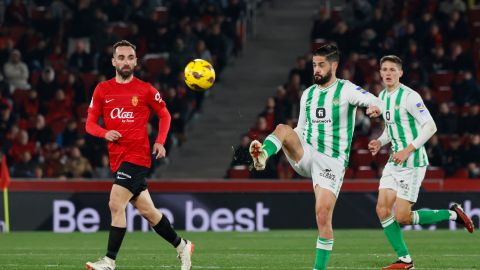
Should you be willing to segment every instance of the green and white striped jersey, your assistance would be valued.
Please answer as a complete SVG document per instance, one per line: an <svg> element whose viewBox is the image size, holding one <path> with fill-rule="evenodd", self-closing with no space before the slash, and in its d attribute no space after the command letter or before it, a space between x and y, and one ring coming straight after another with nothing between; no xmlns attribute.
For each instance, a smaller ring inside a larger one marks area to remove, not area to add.
<svg viewBox="0 0 480 270"><path fill-rule="evenodd" d="M317 85L312 85L303 92L300 103L300 112L297 126L295 129L298 134L302 136L304 140L318 151L328 156L340 159L346 167L348 164L350 149L355 123L355 115L357 106L367 107L370 105L376 105L382 110L383 106L378 98L347 80L338 79L335 83L326 88L321 88Z"/></svg>
<svg viewBox="0 0 480 270"><path fill-rule="evenodd" d="M385 122L385 126L389 140L391 140L392 145L391 147L392 151L397 152L405 148L417 137L421 127L428 121L433 120L420 95L410 88L400 83L400 87L389 94L385 88L379 95L380 99L384 102L383 115ZM406 162L403 163L402 167L419 167L428 165L428 159L424 145L409 156Z"/></svg>

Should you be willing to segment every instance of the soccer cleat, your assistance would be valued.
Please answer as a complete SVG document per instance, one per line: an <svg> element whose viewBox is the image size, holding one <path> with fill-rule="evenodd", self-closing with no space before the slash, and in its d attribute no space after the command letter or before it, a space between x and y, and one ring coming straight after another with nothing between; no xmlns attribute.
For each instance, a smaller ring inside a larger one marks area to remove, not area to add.
<svg viewBox="0 0 480 270"><path fill-rule="evenodd" d="M87 262L86 264L86 268L92 270L114 270L116 266L115 265L115 261L105 256L97 261L92 263L93 262Z"/></svg>
<svg viewBox="0 0 480 270"><path fill-rule="evenodd" d="M455 211L457 214L457 219L455 220L458 224L462 224L466 229L468 232L473 233L474 231L474 225L471 219L467 216L462 207L458 203L454 203L450 208L451 211Z"/></svg>
<svg viewBox="0 0 480 270"><path fill-rule="evenodd" d="M255 140L251 142L249 149L250 154L252 157L254 164L254 168L257 170L264 170L266 165L267 155L267 154L266 150L262 148L262 144L257 140Z"/></svg>
<svg viewBox="0 0 480 270"><path fill-rule="evenodd" d="M391 269L415 269L413 262L412 260L409 264L400 260L397 261L387 266L383 267L382 266L382 270Z"/></svg>
<svg viewBox="0 0 480 270"><path fill-rule="evenodd" d="M177 257L181 262L181 270L190 270L191 268L192 262L191 264L191 259L194 249L195 246L194 245L191 241L185 239L186 243L183 248L179 251L177 251L178 253Z"/></svg>

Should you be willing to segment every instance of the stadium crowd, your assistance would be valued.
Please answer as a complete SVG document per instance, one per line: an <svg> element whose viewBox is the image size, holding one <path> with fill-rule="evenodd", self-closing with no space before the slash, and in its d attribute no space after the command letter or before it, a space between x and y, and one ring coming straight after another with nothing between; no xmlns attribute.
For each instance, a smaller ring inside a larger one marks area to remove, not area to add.
<svg viewBox="0 0 480 270"><path fill-rule="evenodd" d="M329 42L335 42L340 48L342 55L339 78L347 79L377 95L383 88L379 74L379 60L383 55L394 54L403 58L404 74L400 81L419 92L435 120L438 128L437 134L425 145L431 162L426 178L458 177L463 178L480 178L480 85L480 9L461 0L424 1L420 0L398 1L382 0L378 1L356 0L340 8L321 8L314 17L311 38L312 49ZM297 58L295 66L290 70L286 83L278 86L274 95L268 98L256 122L242 138L235 151L235 156L227 173L227 177L276 178L286 179L299 178L283 155L277 155L269 159L265 171L260 172L247 170L252 161L248 153L249 142L254 139L263 140L280 123L287 123L293 127L298 116L298 106L303 90L312 84L312 72L311 53ZM386 146L374 159L367 149L368 141L379 137L383 129L383 121L379 119L370 120L362 110L358 109L349 167L344 178L374 178L381 175L381 169L390 155Z"/></svg>
<svg viewBox="0 0 480 270"><path fill-rule="evenodd" d="M180 145L186 140L185 124L201 110L205 93L196 93L186 90L183 81L183 68L191 59L202 58L216 66L217 80L225 66L241 51L245 36L245 17L248 5L245 0L200 1L192 0L130 0L104 0L100 1L84 0L35 0L29 1L11 0L0 2L0 106L0 151L7 155L10 167L10 175L14 177L30 178L107 177L111 176L105 142L86 134L84 129L88 105L96 83L112 78L116 72L111 63L113 43L121 39L127 39L137 46L138 65L135 71L136 76L153 84L161 93L172 116L172 123L166 146L167 153L173 145ZM149 124L149 136L156 138L153 126ZM155 126L158 120L150 119Z"/></svg>

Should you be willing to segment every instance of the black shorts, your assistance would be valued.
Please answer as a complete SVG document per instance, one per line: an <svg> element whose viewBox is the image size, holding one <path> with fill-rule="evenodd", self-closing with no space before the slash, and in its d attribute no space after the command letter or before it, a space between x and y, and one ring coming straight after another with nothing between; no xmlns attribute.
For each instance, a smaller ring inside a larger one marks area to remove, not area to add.
<svg viewBox="0 0 480 270"><path fill-rule="evenodd" d="M122 162L119 168L115 174L115 180L114 184L120 185L120 186L124 187L130 191L133 195L132 199L136 198L141 192L147 189L146 176L149 170L149 168L141 166L128 162Z"/></svg>

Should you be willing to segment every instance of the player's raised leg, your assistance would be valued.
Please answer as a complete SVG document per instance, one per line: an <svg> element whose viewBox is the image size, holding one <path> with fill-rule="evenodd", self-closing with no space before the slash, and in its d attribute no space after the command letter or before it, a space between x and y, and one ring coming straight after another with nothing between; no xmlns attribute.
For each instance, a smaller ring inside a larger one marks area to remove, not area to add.
<svg viewBox="0 0 480 270"><path fill-rule="evenodd" d="M322 270L326 269L328 262L333 246L334 240L333 235L332 220L333 212L336 201L336 197L331 191L316 185L314 191L315 191L316 205L315 203L316 219L319 234L316 246L316 256L315 261L314 270Z"/></svg>
<svg viewBox="0 0 480 270"><path fill-rule="evenodd" d="M167 241L176 249L178 256L177 256L181 263L181 270L191 270L191 257L194 250L194 245L191 241L180 238L172 227L167 217L164 215L157 209L155 207L148 190L144 190L131 202L139 211L140 215L147 219L155 232Z"/></svg>
<svg viewBox="0 0 480 270"><path fill-rule="evenodd" d="M256 140L251 142L249 150L253 160L255 169L259 170L263 170L265 168L267 159L271 156L277 153L282 147L288 157L297 162L302 158L303 154L303 149L299 138L296 132L290 126L283 124L278 124L273 132L264 140L263 144Z"/></svg>

